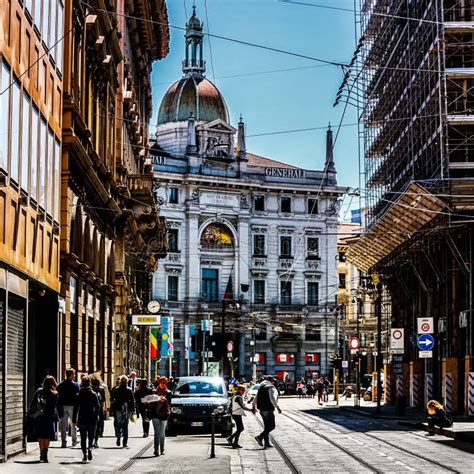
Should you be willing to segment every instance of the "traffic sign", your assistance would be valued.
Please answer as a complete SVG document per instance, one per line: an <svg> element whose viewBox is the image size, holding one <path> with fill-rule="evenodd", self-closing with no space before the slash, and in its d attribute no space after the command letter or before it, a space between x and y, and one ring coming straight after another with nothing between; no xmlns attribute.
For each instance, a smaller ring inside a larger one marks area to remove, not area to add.
<svg viewBox="0 0 474 474"><path fill-rule="evenodd" d="M354 350L355 350L359 349L360 345L360 342L358 338L356 337L352 337L349 344L351 349Z"/></svg>
<svg viewBox="0 0 474 474"><path fill-rule="evenodd" d="M433 337L429 334L425 334L418 336L418 339L417 344L420 351L431 351L435 344L435 341Z"/></svg>
<svg viewBox="0 0 474 474"><path fill-rule="evenodd" d="M420 334L433 334L434 325L432 317L425 317L423 318L417 318L417 325L418 329L417 333Z"/></svg>
<svg viewBox="0 0 474 474"><path fill-rule="evenodd" d="M342 368L348 368L349 366L349 361L345 360L343 360L342 363Z"/></svg>
<svg viewBox="0 0 474 474"><path fill-rule="evenodd" d="M432 351L430 350L425 351L423 350L424 351L419 351L419 358L432 358Z"/></svg>
<svg viewBox="0 0 474 474"><path fill-rule="evenodd" d="M392 351L397 352L403 352L404 350L404 329L402 328L392 328L391 331L391 342L390 347Z"/></svg>
<svg viewBox="0 0 474 474"><path fill-rule="evenodd" d="M232 341L229 341L227 344L227 352L232 353L233 351L234 346Z"/></svg>

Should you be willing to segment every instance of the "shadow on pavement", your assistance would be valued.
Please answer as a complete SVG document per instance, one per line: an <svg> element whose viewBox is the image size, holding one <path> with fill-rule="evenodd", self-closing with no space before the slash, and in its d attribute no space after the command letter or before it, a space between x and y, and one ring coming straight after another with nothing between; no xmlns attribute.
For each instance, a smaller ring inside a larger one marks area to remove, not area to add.
<svg viewBox="0 0 474 474"><path fill-rule="evenodd" d="M32 464L39 464L42 462L39 460L33 460L31 461L14 461L14 464L23 464L27 465Z"/></svg>

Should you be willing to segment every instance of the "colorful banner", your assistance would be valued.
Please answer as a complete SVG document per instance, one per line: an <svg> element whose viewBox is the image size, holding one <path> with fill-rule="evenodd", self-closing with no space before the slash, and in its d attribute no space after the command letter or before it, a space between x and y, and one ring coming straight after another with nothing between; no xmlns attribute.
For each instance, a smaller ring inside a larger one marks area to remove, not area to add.
<svg viewBox="0 0 474 474"><path fill-rule="evenodd" d="M150 358L153 359L158 359L158 340L159 330L157 327L154 327L150 328Z"/></svg>
<svg viewBox="0 0 474 474"><path fill-rule="evenodd" d="M194 360L196 354L192 350L192 337L195 336L195 325L185 325L185 358L187 359Z"/></svg>
<svg viewBox="0 0 474 474"><path fill-rule="evenodd" d="M161 357L168 357L173 355L173 317L162 317L161 336L161 348L160 353Z"/></svg>

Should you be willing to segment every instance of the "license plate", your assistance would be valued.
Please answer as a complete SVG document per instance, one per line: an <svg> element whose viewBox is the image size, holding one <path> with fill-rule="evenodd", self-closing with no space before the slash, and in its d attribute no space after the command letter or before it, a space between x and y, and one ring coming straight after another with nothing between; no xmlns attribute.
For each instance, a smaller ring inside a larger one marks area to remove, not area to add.
<svg viewBox="0 0 474 474"><path fill-rule="evenodd" d="M202 427L204 426L204 422L191 422L191 427Z"/></svg>

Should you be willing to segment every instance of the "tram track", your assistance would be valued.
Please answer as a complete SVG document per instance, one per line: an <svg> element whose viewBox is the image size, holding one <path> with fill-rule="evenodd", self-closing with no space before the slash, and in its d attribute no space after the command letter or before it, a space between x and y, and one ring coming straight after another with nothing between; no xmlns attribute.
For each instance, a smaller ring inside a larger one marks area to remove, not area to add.
<svg viewBox="0 0 474 474"><path fill-rule="evenodd" d="M432 459L404 448L394 443L381 439L373 434L358 432L357 435L365 436L380 443L402 452L410 456L412 456L437 467L441 468L447 472L458 473L461 472ZM287 411L283 415L303 427L308 431L329 442L367 467L372 471L377 472L383 472L373 466L369 463L340 444L298 419L294 416L290 416ZM290 409L289 413L295 415L301 419L302 415L298 412L292 411ZM330 426L332 422L326 420L322 417L321 422ZM342 435L346 433L332 429Z"/></svg>

